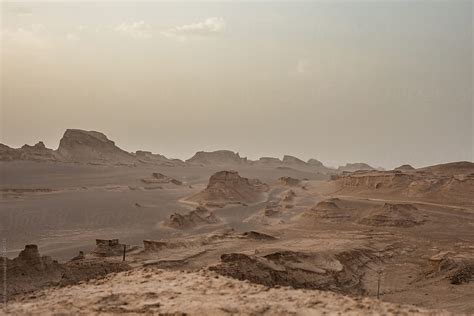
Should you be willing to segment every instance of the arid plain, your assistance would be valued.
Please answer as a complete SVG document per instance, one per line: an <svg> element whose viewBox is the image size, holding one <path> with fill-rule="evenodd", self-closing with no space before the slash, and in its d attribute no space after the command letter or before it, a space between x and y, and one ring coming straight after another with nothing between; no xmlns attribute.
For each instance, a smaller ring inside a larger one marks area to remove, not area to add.
<svg viewBox="0 0 474 316"><path fill-rule="evenodd" d="M0 230L6 249L6 290L1 297L9 300L3 312L15 314L44 314L82 312L89 314L144 313L229 314L312 314L316 313L375 314L443 314L474 313L474 162L454 162L416 169L407 164L393 170L379 170L363 163L348 164L337 169L327 167L316 159L305 161L289 155L282 158L264 157L253 162L231 151L199 152L185 162L144 151L129 153L122 150L102 133L67 129L57 150L48 149L41 143L16 149L0 144L1 191L0 204Z"/></svg>

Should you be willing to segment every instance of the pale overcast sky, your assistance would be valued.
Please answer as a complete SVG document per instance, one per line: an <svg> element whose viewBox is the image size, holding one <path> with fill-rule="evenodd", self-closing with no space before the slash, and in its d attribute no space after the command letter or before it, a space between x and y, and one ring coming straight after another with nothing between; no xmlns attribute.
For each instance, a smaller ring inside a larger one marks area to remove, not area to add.
<svg viewBox="0 0 474 316"><path fill-rule="evenodd" d="M454 1L422 1L220 2L39 2L2 2L0 142L15 147L43 140L48 147L56 148L65 129L76 128L101 131L127 151L148 150L168 156L187 159L198 150L231 149L251 158L291 154L305 159L316 158L333 167L348 162L363 162L388 168L405 163L421 166L450 161L473 160L473 1Z"/></svg>

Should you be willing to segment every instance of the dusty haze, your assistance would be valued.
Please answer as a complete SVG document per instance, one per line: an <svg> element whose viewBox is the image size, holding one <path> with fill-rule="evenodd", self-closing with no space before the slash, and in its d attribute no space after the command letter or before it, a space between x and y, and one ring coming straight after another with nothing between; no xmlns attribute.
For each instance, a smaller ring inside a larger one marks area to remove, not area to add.
<svg viewBox="0 0 474 316"><path fill-rule="evenodd" d="M1 121L0 142L16 147L41 140L49 147L57 148L58 140L67 127L102 131L127 151L148 150L179 158L190 158L197 150L232 149L252 158L290 154L306 159L315 157L329 165L360 161L389 168L408 162L415 166L424 166L437 163L473 159L473 65L472 1L434 2L283 2L247 3L235 2L179 3L161 2L123 3L109 2L45 3L35 2L2 2Z"/></svg>

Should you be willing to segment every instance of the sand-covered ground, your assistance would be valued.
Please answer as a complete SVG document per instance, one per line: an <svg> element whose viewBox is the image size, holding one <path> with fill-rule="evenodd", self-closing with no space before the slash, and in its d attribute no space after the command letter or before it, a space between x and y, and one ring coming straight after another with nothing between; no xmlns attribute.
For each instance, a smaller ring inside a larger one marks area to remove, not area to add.
<svg viewBox="0 0 474 316"><path fill-rule="evenodd" d="M413 306L387 303L372 299L362 298L355 299L328 292L304 290L297 290L286 287L271 288L225 277L209 271L187 272L161 270L154 268L141 268L136 270L115 274L111 274L103 279L95 280L72 286L55 289L49 289L37 292L17 302L11 302L4 311L6 314L23 315L67 315L71 314L80 315L152 314L187 315L334 315L338 314L353 315L450 315L442 311L431 311Z"/></svg>

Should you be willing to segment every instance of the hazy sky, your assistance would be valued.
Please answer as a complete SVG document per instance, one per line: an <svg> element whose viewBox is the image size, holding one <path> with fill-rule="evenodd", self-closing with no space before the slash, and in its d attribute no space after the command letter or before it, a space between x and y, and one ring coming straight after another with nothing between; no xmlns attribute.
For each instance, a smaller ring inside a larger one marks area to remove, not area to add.
<svg viewBox="0 0 474 316"><path fill-rule="evenodd" d="M2 2L0 142L15 147L43 140L48 147L56 148L65 129L76 128L101 131L127 151L149 150L171 157L188 158L198 150L231 149L251 158L291 154L305 159L316 158L329 165L363 161L375 166L392 167L405 163L421 166L450 161L473 160L473 2L457 1L402 1L240 2L234 1L194 2Z"/></svg>

